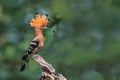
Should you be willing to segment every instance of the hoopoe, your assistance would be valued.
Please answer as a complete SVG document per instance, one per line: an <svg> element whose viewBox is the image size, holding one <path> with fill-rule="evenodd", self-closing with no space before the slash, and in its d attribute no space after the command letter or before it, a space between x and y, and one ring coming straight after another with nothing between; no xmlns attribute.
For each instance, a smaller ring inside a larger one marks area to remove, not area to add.
<svg viewBox="0 0 120 80"><path fill-rule="evenodd" d="M34 18L29 21L30 26L34 27L35 29L35 37L30 44L29 48L28 49L24 55L22 59L23 61L23 63L20 70L23 71L24 71L26 66L28 62L28 57L33 54L36 54L44 45L44 40L43 31L44 29L48 29L47 26L49 22L49 19L47 14L42 14L36 13L35 18Z"/></svg>

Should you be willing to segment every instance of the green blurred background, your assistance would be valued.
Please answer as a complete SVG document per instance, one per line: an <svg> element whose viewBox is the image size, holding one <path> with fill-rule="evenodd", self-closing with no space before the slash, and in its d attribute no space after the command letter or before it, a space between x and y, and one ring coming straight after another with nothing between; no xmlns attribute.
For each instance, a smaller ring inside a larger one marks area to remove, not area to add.
<svg viewBox="0 0 120 80"><path fill-rule="evenodd" d="M53 65L56 70L56 73L61 73L69 80L120 80L120 0L0 0L0 80L37 80L40 74L40 65L32 59L30 61L27 68L24 72L20 72L19 68L20 69L22 61L21 58L27 49L31 41L34 37L34 29L29 26L28 22L34 15L39 9L43 8L49 13L51 21L55 24L50 27L56 31L56 33L52 33L51 31L43 31L46 39L46 43L39 53L50 63Z"/></svg>

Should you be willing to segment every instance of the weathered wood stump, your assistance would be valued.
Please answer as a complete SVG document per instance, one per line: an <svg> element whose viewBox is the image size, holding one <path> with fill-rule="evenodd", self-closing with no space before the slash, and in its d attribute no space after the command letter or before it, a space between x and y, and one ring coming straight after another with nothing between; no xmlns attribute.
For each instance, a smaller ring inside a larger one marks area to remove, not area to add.
<svg viewBox="0 0 120 80"><path fill-rule="evenodd" d="M61 74L55 75L55 70L52 65L45 61L40 55L36 54L34 56L33 54L33 59L38 62L41 66L42 71L39 79L37 80L68 80Z"/></svg>

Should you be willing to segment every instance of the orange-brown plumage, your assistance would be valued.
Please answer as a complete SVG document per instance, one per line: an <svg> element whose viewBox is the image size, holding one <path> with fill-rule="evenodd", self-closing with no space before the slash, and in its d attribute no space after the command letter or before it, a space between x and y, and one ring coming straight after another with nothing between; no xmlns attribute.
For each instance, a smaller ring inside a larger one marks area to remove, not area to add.
<svg viewBox="0 0 120 80"><path fill-rule="evenodd" d="M45 28L46 30L46 27L48 23L48 19L46 15L43 15L37 14L36 13L35 18L31 19L29 23L31 27L34 27L35 29L35 37L30 44L29 48L25 55L24 55L22 59L23 59L23 65L22 63L21 71L23 71L24 70L26 65L28 61L28 56L31 54L36 54L39 50L41 48L44 46L44 37L42 32Z"/></svg>
<svg viewBox="0 0 120 80"><path fill-rule="evenodd" d="M35 18L31 19L29 23L30 23L30 26L37 28L37 27L42 28L46 27L48 23L48 19L47 16L38 14L36 14Z"/></svg>
<svg viewBox="0 0 120 80"><path fill-rule="evenodd" d="M37 13L35 16L35 18L31 19L29 23L30 25L31 26L35 28L35 32L36 38L35 36L34 40L39 42L39 44L40 42L39 47L42 47L44 45L44 41L43 32L42 34L43 29L45 29L48 23L48 19L46 15L41 15Z"/></svg>

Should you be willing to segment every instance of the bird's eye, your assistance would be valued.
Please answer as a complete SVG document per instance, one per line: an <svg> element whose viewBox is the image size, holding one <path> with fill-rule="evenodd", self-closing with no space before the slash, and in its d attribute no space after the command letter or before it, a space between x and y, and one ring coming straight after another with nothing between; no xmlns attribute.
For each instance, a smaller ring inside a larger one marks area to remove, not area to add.
<svg viewBox="0 0 120 80"><path fill-rule="evenodd" d="M46 17L48 17L48 14L46 14Z"/></svg>
<svg viewBox="0 0 120 80"><path fill-rule="evenodd" d="M36 16L38 13L39 12L36 12Z"/></svg>

